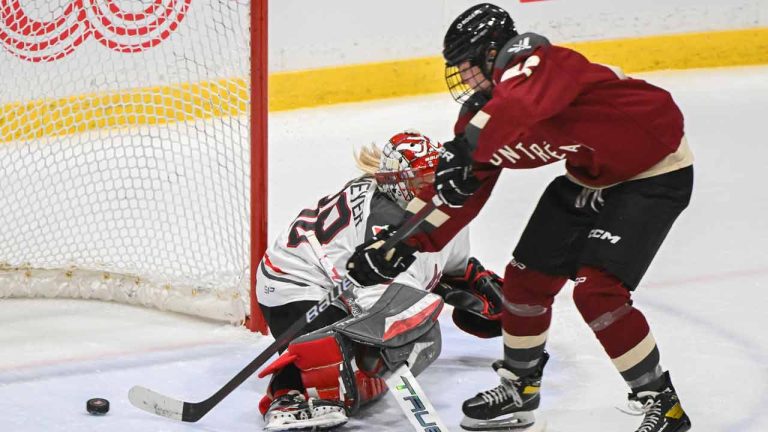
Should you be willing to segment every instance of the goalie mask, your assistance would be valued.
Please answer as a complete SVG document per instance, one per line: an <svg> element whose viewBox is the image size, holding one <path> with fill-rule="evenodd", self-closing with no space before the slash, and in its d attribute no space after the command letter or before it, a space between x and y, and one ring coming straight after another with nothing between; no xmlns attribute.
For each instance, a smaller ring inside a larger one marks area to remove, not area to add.
<svg viewBox="0 0 768 432"><path fill-rule="evenodd" d="M379 189L402 207L406 207L409 201L423 189L433 183L442 145L438 142L434 142L429 138L416 131L406 131L394 135L383 147L378 171L374 175Z"/></svg>

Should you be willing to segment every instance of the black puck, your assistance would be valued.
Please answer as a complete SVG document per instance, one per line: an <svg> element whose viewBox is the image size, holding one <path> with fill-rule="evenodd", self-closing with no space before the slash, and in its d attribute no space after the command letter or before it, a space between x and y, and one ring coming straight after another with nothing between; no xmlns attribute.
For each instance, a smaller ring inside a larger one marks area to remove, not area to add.
<svg viewBox="0 0 768 432"><path fill-rule="evenodd" d="M106 414L109 410L109 401L105 399L101 398L92 398L87 401L86 409L90 414L97 415L101 415Z"/></svg>

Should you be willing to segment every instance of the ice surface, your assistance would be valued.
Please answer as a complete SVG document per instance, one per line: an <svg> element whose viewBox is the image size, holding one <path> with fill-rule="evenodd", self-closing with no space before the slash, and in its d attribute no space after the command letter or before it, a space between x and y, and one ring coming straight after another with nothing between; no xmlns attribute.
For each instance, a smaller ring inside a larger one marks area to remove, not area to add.
<svg viewBox="0 0 768 432"><path fill-rule="evenodd" d="M765 162L768 157L765 127L768 98L768 66L645 74L641 77L669 89L685 111L687 136L696 157L696 184L692 203L673 229L635 296L636 305L647 315L661 350L663 366L672 370L673 379L697 432L762 432L768 430L768 312L768 201L765 190ZM270 340L238 329L187 317L129 306L89 301L0 299L0 431L229 431L260 430L262 423L256 407L267 381L250 379L197 424L182 424L141 412L128 404L127 391L137 383L169 395L193 401L204 399L249 362ZM351 155L352 147L386 139L399 129L416 128L440 140L448 139L458 106L445 94L273 114L270 118L270 233L276 233L300 210L356 174ZM549 432L632 431L640 421L614 409L625 402L626 387L574 307L568 286L557 298L548 348L552 356L545 375L541 413L549 419ZM489 364L501 355L501 340L477 340L456 330L445 312L441 318L445 348L440 358L419 379L448 426L459 431L461 401L497 383ZM561 165L541 169L505 173L492 199L472 226L473 252L484 262L501 272L530 212L548 180L562 171ZM393 401L385 399L362 411L344 431L406 431L410 428ZM111 413L100 418L86 414L85 400L101 396L111 401Z"/></svg>

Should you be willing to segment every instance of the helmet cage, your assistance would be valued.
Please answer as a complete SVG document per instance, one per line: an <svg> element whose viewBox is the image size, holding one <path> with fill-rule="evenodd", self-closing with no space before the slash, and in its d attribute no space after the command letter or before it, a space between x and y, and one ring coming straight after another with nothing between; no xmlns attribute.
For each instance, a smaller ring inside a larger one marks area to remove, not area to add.
<svg viewBox="0 0 768 432"><path fill-rule="evenodd" d="M483 3L469 9L457 17L447 31L444 41L443 57L446 61L445 78L450 92L454 99L461 103L465 102L474 94L480 92L490 92L492 85L492 78L493 66L499 47L512 37L518 34L513 21L507 12L497 6L487 3ZM489 85L478 86L478 82L483 82L477 74L467 76L466 72L463 80L459 69L463 64L465 70L467 62L470 66L476 66Z"/></svg>
<svg viewBox="0 0 768 432"><path fill-rule="evenodd" d="M392 137L383 147L379 170L373 175L380 190L386 194L403 208L423 189L433 183L441 149L439 143L434 143L427 137L412 131L406 131Z"/></svg>
<svg viewBox="0 0 768 432"><path fill-rule="evenodd" d="M491 89L493 67L497 52L497 44L492 41L482 53L461 61L457 64L446 63L445 74L446 83L453 98L462 105L476 93L481 92L486 92L490 93ZM474 70L469 74L466 73L467 65ZM487 82L487 87L483 88L480 83ZM471 85L465 81L469 81L475 84ZM462 72L466 72L464 77Z"/></svg>
<svg viewBox="0 0 768 432"><path fill-rule="evenodd" d="M374 174L375 179L378 185L389 195L399 202L408 202L416 196L424 188L429 186L434 182L435 174L435 167L423 167L421 168L411 168L399 171L387 172L378 172Z"/></svg>

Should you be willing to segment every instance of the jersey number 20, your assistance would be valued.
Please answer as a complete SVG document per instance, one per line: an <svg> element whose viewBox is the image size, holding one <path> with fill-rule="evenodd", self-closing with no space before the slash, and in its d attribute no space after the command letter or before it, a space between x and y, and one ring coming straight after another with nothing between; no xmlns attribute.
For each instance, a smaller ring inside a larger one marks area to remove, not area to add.
<svg viewBox="0 0 768 432"><path fill-rule="evenodd" d="M345 190L334 195L323 198L319 201L317 208L302 210L292 225L289 233L287 246L292 247L297 247L303 242L307 242L304 232L309 231L314 231L316 237L321 244L327 244L342 230L349 225L352 213L347 203L346 194Z"/></svg>

